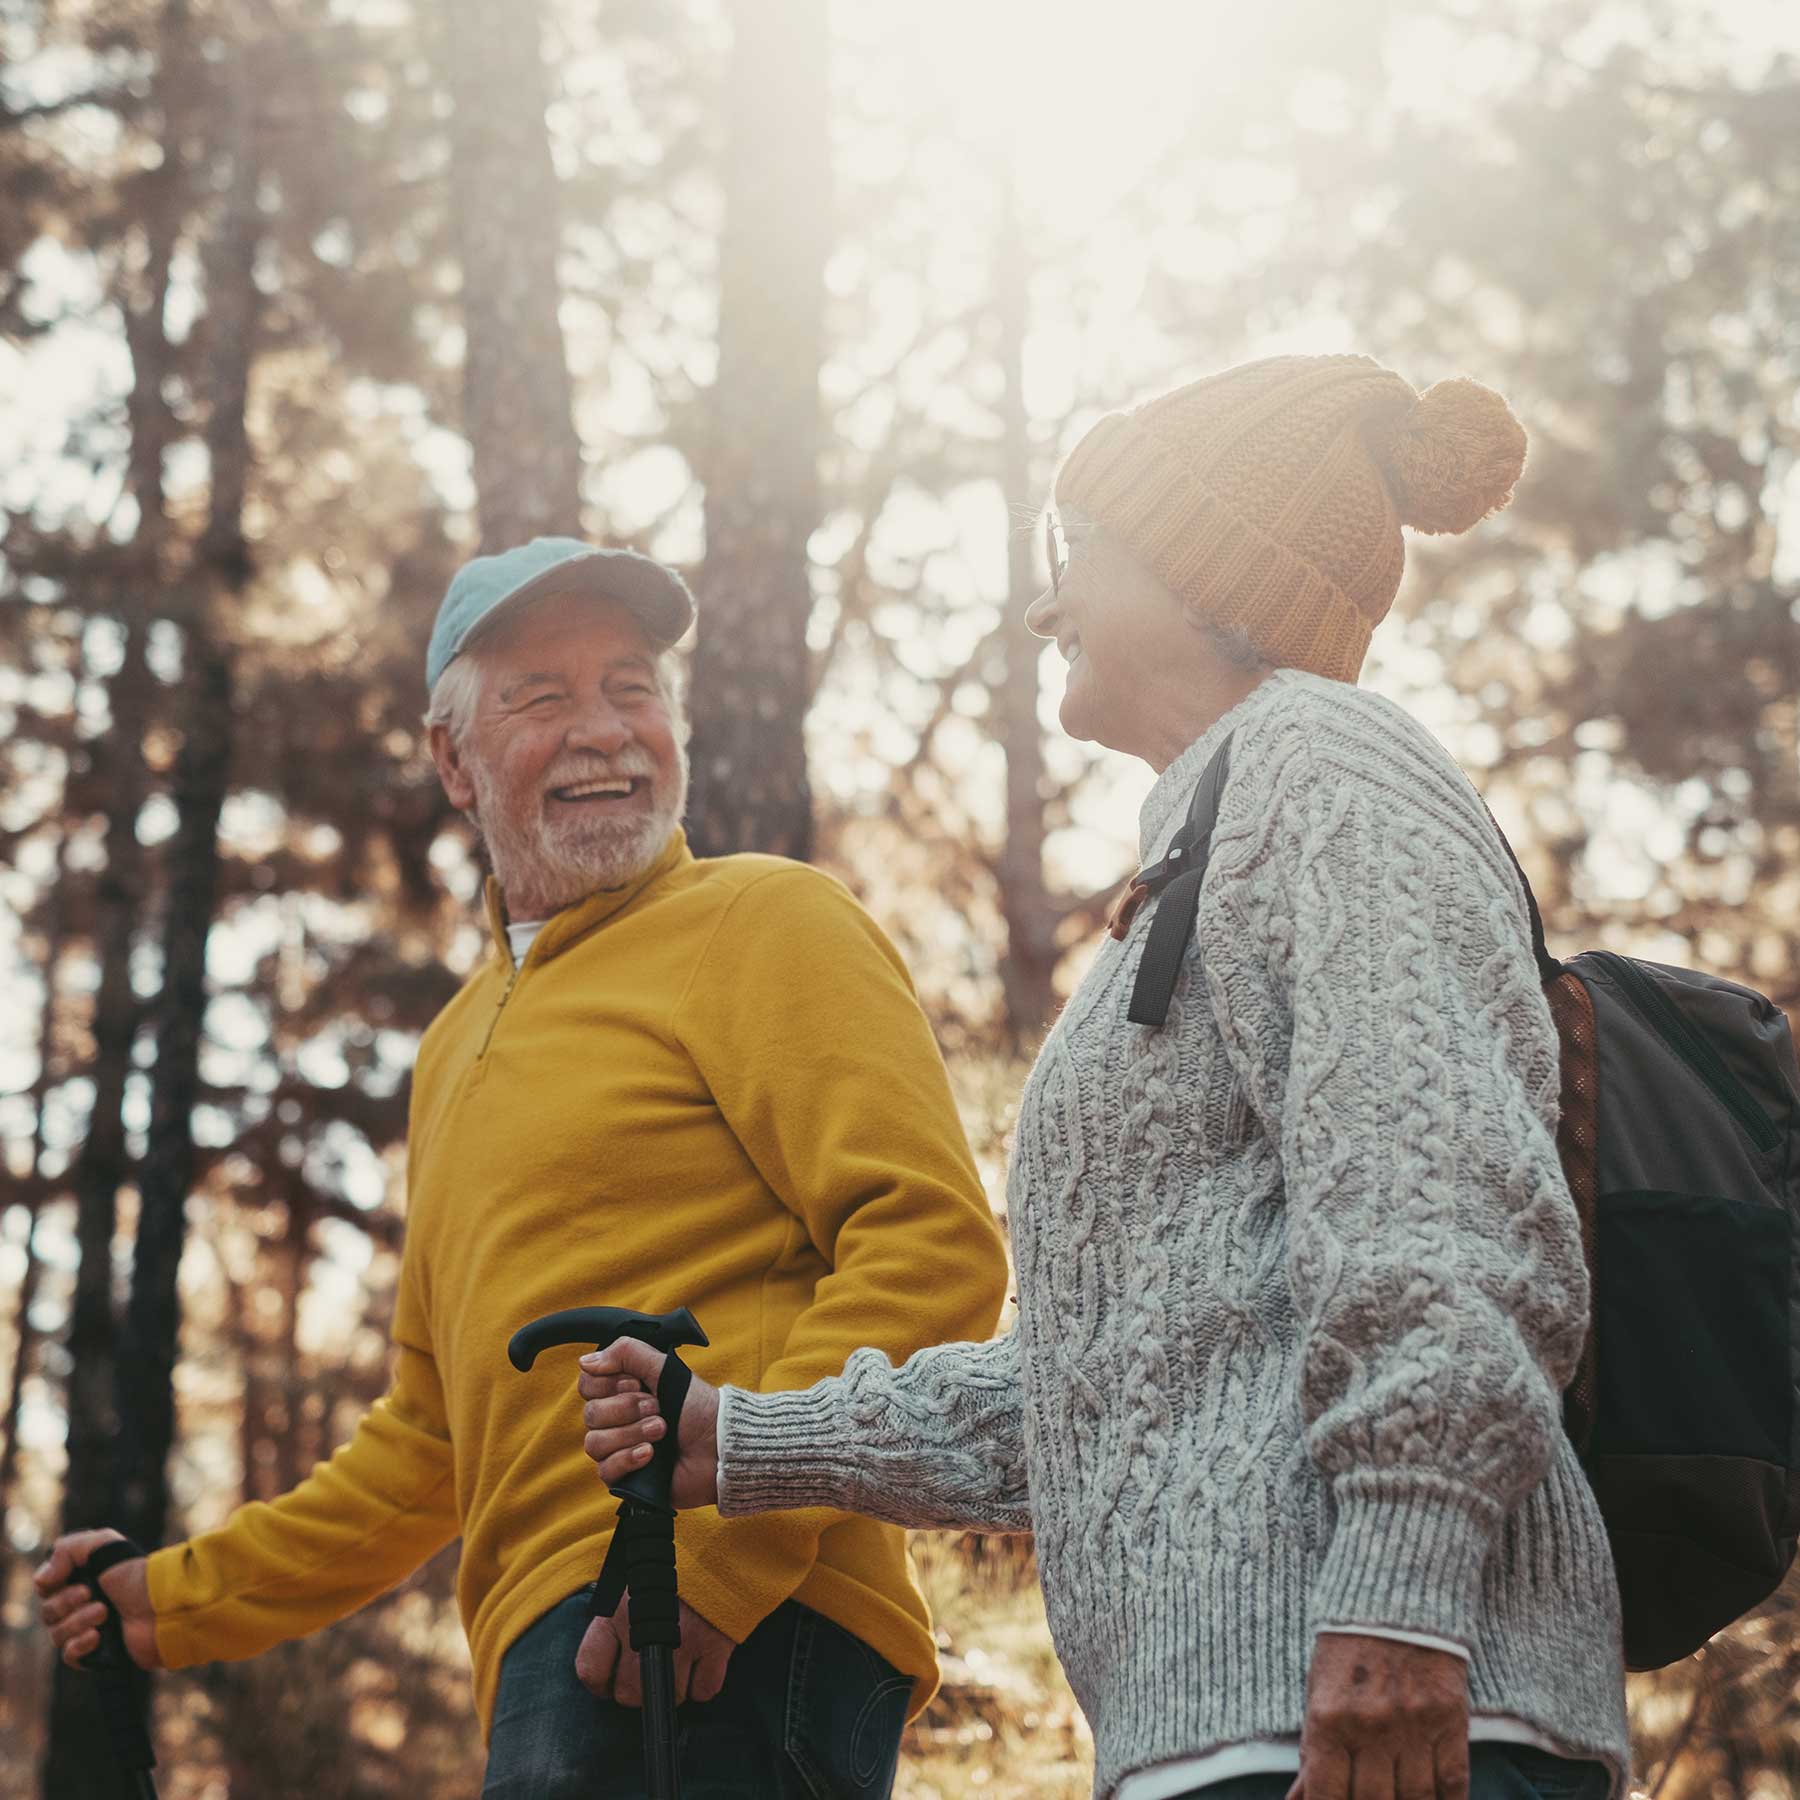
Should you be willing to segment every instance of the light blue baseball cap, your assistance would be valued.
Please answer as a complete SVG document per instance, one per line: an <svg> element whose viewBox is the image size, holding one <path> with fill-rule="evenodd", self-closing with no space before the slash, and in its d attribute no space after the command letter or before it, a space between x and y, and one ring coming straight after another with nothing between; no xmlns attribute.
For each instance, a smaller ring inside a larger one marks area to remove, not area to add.
<svg viewBox="0 0 1800 1800"><path fill-rule="evenodd" d="M578 593L622 605L633 614L658 650L674 645L694 622L695 608L691 592L677 572L635 550L598 548L571 537L538 537L523 545L473 559L457 571L440 606L427 651L426 684L428 692L477 631L507 605L560 593Z"/></svg>

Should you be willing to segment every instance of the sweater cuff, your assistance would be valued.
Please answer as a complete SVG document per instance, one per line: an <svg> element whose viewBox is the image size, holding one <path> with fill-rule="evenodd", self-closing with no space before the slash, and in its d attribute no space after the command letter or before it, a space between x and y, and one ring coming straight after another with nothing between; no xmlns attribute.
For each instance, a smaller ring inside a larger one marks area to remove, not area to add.
<svg viewBox="0 0 1800 1800"><path fill-rule="evenodd" d="M832 1376L802 1391L760 1393L733 1387L722 1387L718 1431L718 1511L729 1516L776 1510L820 1506L852 1510L860 1472L848 1442L840 1407L841 1379Z"/></svg>
<svg viewBox="0 0 1800 1800"><path fill-rule="evenodd" d="M1471 1651L1459 1642L1425 1633L1395 1629L1390 1627L1359 1624L1322 1627L1318 1635L1351 1635L1389 1640L1453 1655L1466 1663L1473 1661Z"/></svg>
<svg viewBox="0 0 1800 1800"><path fill-rule="evenodd" d="M1361 1472L1335 1481L1336 1523L1311 1596L1313 1631L1348 1630L1377 1625L1449 1640L1473 1650L1477 1637L1482 1569L1503 1520L1502 1509L1492 1499L1435 1476Z"/></svg>

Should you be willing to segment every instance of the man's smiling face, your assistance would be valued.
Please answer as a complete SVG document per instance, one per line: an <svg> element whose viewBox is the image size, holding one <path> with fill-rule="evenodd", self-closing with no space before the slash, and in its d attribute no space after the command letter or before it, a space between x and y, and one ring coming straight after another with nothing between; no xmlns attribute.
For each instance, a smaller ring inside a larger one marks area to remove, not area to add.
<svg viewBox="0 0 1800 1800"><path fill-rule="evenodd" d="M687 771L674 709L655 650L632 614L614 603L569 594L529 604L497 619L465 654L477 657L479 677L472 718L458 743L444 725L432 729L433 752L451 802L474 817L486 843L512 919L543 919L598 890L628 883L658 856L685 808Z"/></svg>

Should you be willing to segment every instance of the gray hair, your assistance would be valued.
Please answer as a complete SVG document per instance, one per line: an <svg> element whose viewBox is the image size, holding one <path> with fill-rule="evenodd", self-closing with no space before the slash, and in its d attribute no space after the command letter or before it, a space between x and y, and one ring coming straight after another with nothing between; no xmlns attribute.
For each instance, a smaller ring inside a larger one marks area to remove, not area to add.
<svg viewBox="0 0 1800 1800"><path fill-rule="evenodd" d="M432 689L423 722L427 731L441 725L446 728L452 743L460 749L472 722L480 684L479 664L473 655L463 654L452 659Z"/></svg>
<svg viewBox="0 0 1800 1800"><path fill-rule="evenodd" d="M1225 627L1203 618L1196 618L1189 614L1190 621L1208 638L1214 650L1230 667L1248 673L1268 673L1276 666L1258 647L1242 627Z"/></svg>
<svg viewBox="0 0 1800 1800"><path fill-rule="evenodd" d="M472 724L481 686L481 665L477 655L468 651L452 659L432 688L423 722L427 732L440 724L445 727L453 744L460 749ZM683 662L673 648L658 653L654 660L655 677L674 718L678 739L685 743L689 734Z"/></svg>

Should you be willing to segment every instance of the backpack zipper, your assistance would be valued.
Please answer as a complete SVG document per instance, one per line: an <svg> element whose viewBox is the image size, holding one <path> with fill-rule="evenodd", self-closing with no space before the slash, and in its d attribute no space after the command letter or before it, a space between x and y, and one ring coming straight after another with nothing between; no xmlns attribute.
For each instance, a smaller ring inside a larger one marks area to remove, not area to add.
<svg viewBox="0 0 1800 1800"><path fill-rule="evenodd" d="M1782 1132L1752 1096L1738 1082L1706 1039L1688 1023L1671 1001L1626 958L1610 952L1593 951L1588 954L1607 969L1646 1022L1693 1071L1764 1152L1780 1144Z"/></svg>

